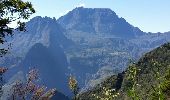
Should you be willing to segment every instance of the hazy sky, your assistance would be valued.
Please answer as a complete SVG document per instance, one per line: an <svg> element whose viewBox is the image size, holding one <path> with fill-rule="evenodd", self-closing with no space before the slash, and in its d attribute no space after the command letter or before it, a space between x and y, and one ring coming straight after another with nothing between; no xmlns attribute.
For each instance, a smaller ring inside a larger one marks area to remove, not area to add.
<svg viewBox="0 0 170 100"><path fill-rule="evenodd" d="M63 15L74 8L79 6L83 6L86 8L109 8L116 12L119 17L121 17L125 18L128 22L134 26L139 27L142 31L149 32L163 32L170 31L170 0L24 0L27 1L31 1L33 4L35 8L37 13L32 16L44 16L55 17L57 18Z"/></svg>

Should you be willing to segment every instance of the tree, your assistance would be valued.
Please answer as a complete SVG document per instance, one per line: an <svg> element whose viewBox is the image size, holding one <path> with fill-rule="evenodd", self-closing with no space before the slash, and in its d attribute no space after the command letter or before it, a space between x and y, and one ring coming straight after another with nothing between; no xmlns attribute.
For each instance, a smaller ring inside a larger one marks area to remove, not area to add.
<svg viewBox="0 0 170 100"><path fill-rule="evenodd" d="M75 77L71 76L70 75L69 82L69 87L73 93L74 95L73 100L78 100L78 98L77 98L79 90L78 83Z"/></svg>
<svg viewBox="0 0 170 100"><path fill-rule="evenodd" d="M9 26L11 23L17 21L17 24L18 28L16 28L20 31L24 31L25 29L25 23L20 20L27 19L34 13L35 13L35 10L30 2L25 2L21 0L0 0L0 45L5 44L3 43L7 41L4 39L8 36L12 36L13 34L13 28ZM7 53L8 49L9 48L0 48L0 56L1 56Z"/></svg>
<svg viewBox="0 0 170 100"><path fill-rule="evenodd" d="M7 71L7 68L0 67L0 98L2 96L3 90L2 92L2 87L4 84L3 74Z"/></svg>
<svg viewBox="0 0 170 100"><path fill-rule="evenodd" d="M130 98L132 100L141 100L141 99L138 94L137 87L139 86L138 81L137 73L138 74L140 70L138 67L137 67L135 62L134 62L130 64L129 67L126 72L127 74L126 73L127 77L126 75L127 79L125 82L125 84L126 84L124 88L127 93L127 94Z"/></svg>
<svg viewBox="0 0 170 100"><path fill-rule="evenodd" d="M11 84L12 88L11 87L10 92L6 93L7 92L3 93L4 96L8 96L9 97L5 98L6 99L11 100L50 100L51 98L55 93L56 89L52 89L46 90L48 89L44 86L42 86L38 84L39 74L37 69L31 69L27 75L26 76L26 81L21 80L17 80ZM1 98L0 98L1 99L5 99Z"/></svg>
<svg viewBox="0 0 170 100"><path fill-rule="evenodd" d="M17 20L17 26L18 26L17 30L22 31L26 30L25 29L25 23L20 20L27 19L34 13L35 13L35 9L33 8L31 3L29 2L25 2L21 0L0 0L0 46L6 42L6 37L8 36L12 36L13 34L13 30L14 30L13 28L9 26L12 22L16 22ZM6 68L2 67L0 67L0 94L2 94L2 87L4 82L3 81L3 75L6 71ZM0 56L1 56L7 53L7 52L9 48L4 48L0 47Z"/></svg>

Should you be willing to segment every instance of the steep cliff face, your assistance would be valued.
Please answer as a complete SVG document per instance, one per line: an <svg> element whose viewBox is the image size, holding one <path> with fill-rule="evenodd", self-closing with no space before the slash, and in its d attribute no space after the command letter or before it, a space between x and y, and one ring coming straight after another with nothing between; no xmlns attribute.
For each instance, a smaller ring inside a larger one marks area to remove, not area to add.
<svg viewBox="0 0 170 100"><path fill-rule="evenodd" d="M25 41L25 48L28 48L25 50L28 50L24 58L19 64L20 68L21 68L26 71L30 68L28 67L34 67L38 69L39 69L41 78L42 79L42 83L46 85L47 87L52 88L56 87L57 89L58 90L64 93L69 94L69 91L67 83L68 66L67 60L63 49L68 47L68 44L71 44L69 40L63 35L64 29L63 29L56 23L55 19L47 18L48 17L43 18L39 17L37 17L28 22L28 29L31 29L31 31L28 30L28 33L22 33L29 36L24 38L28 38L28 41ZM29 48L30 46L30 50Z"/></svg>
<svg viewBox="0 0 170 100"><path fill-rule="evenodd" d="M65 29L64 29L59 25L57 23L55 19L53 19L46 17L43 18L38 16L32 19L28 22L26 24L26 28L27 28L26 32L21 32L15 31L15 33L13 37L9 42L13 44L12 48L10 51L12 55L9 54L3 61L5 62L2 64L11 68L10 72L8 76L10 76L20 70L25 72L26 73L28 72L29 68L37 68L40 72L41 83L50 88L55 88L55 87L60 91L66 94L70 94L67 83L68 74L69 70L68 69L68 65L66 56L64 52L64 49L68 48L72 44L71 40L68 40L64 35Z"/></svg>
<svg viewBox="0 0 170 100"><path fill-rule="evenodd" d="M116 37L125 38L133 38L142 34L143 34L140 30L134 27L127 22L126 21L125 19L121 18L118 17L115 12L114 13L111 9L103 8L98 8L90 9L92 8L87 8L79 7L81 8L76 8L72 11L69 12L69 13L62 17L57 20L60 25L61 25L68 30L75 30L85 32L102 35L107 36L107 35L111 35Z"/></svg>
<svg viewBox="0 0 170 100"><path fill-rule="evenodd" d="M23 55L23 57L33 45L37 43L40 43L47 47L53 42L53 44L63 45L61 46L66 47L67 47L70 42L64 35L65 30L59 25L57 23L54 17L53 19L46 17L43 18L39 16L36 17L32 19L28 22L26 24L26 32L21 32L15 31L14 35L15 34L10 42L13 43L13 47L15 47L11 50L14 51L15 55Z"/></svg>
<svg viewBox="0 0 170 100"><path fill-rule="evenodd" d="M66 58L64 53L62 49L57 45L49 45L49 47L46 47L41 44L37 43L31 48L25 57L23 61L19 64L20 68L26 72L28 71L30 67L34 68L34 67L38 69L40 73L41 82L45 85L50 88L52 88L56 87L57 89L58 90L65 93L69 91L67 83L68 66Z"/></svg>

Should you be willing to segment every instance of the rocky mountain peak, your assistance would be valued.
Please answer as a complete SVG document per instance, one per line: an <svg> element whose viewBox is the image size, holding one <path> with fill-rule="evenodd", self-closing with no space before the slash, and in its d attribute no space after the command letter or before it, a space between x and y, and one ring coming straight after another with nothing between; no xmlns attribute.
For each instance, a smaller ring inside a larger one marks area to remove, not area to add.
<svg viewBox="0 0 170 100"><path fill-rule="evenodd" d="M130 37L128 38L136 37L135 29L137 29L130 24L123 18L119 18L116 14L115 12L110 9L106 8L87 8L80 7L76 8L71 11L64 16L63 16L56 21L64 28L68 30L75 30L89 33L93 33L101 35L111 35L117 37L122 37L120 38L127 37L125 38Z"/></svg>

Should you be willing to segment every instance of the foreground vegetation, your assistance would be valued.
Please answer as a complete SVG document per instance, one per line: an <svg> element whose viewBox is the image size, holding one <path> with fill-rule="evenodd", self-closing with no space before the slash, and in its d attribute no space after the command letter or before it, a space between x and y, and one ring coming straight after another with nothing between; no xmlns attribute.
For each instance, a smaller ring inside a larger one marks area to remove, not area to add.
<svg viewBox="0 0 170 100"><path fill-rule="evenodd" d="M2 84L4 79L3 78L3 74L8 70L5 68L0 68L1 85L0 86L0 98L1 100L5 99L10 100L28 100L26 99L35 100L50 100L50 99L54 94L56 90L57 89L52 89L46 90L48 89L44 86L39 85L37 79L38 81L39 77L38 71L39 70L35 69L30 70L26 76L26 80L14 80L12 83L8 84ZM3 92L6 91L8 92Z"/></svg>
<svg viewBox="0 0 170 100"><path fill-rule="evenodd" d="M94 88L91 90L84 93L79 94L79 96L80 100L115 100L162 100L166 100L170 99L170 49L170 43L168 43L146 54L136 63L131 63L127 70L124 72L117 75L118 76L114 75L113 76L109 78L100 85L98 85ZM120 78L124 77L123 78L123 79Z"/></svg>
<svg viewBox="0 0 170 100"><path fill-rule="evenodd" d="M25 2L21 0L1 0L0 3L0 45L4 44L7 40L4 40L8 37L13 35L14 28L9 26L11 25L9 24L15 23L13 22L17 22L16 29L19 31L25 31L25 23L21 21L28 19L34 12L35 14L35 10L32 5L31 2ZM8 46L4 48L0 48L0 56L2 56L7 53L8 50L10 46L10 44L8 44Z"/></svg>

